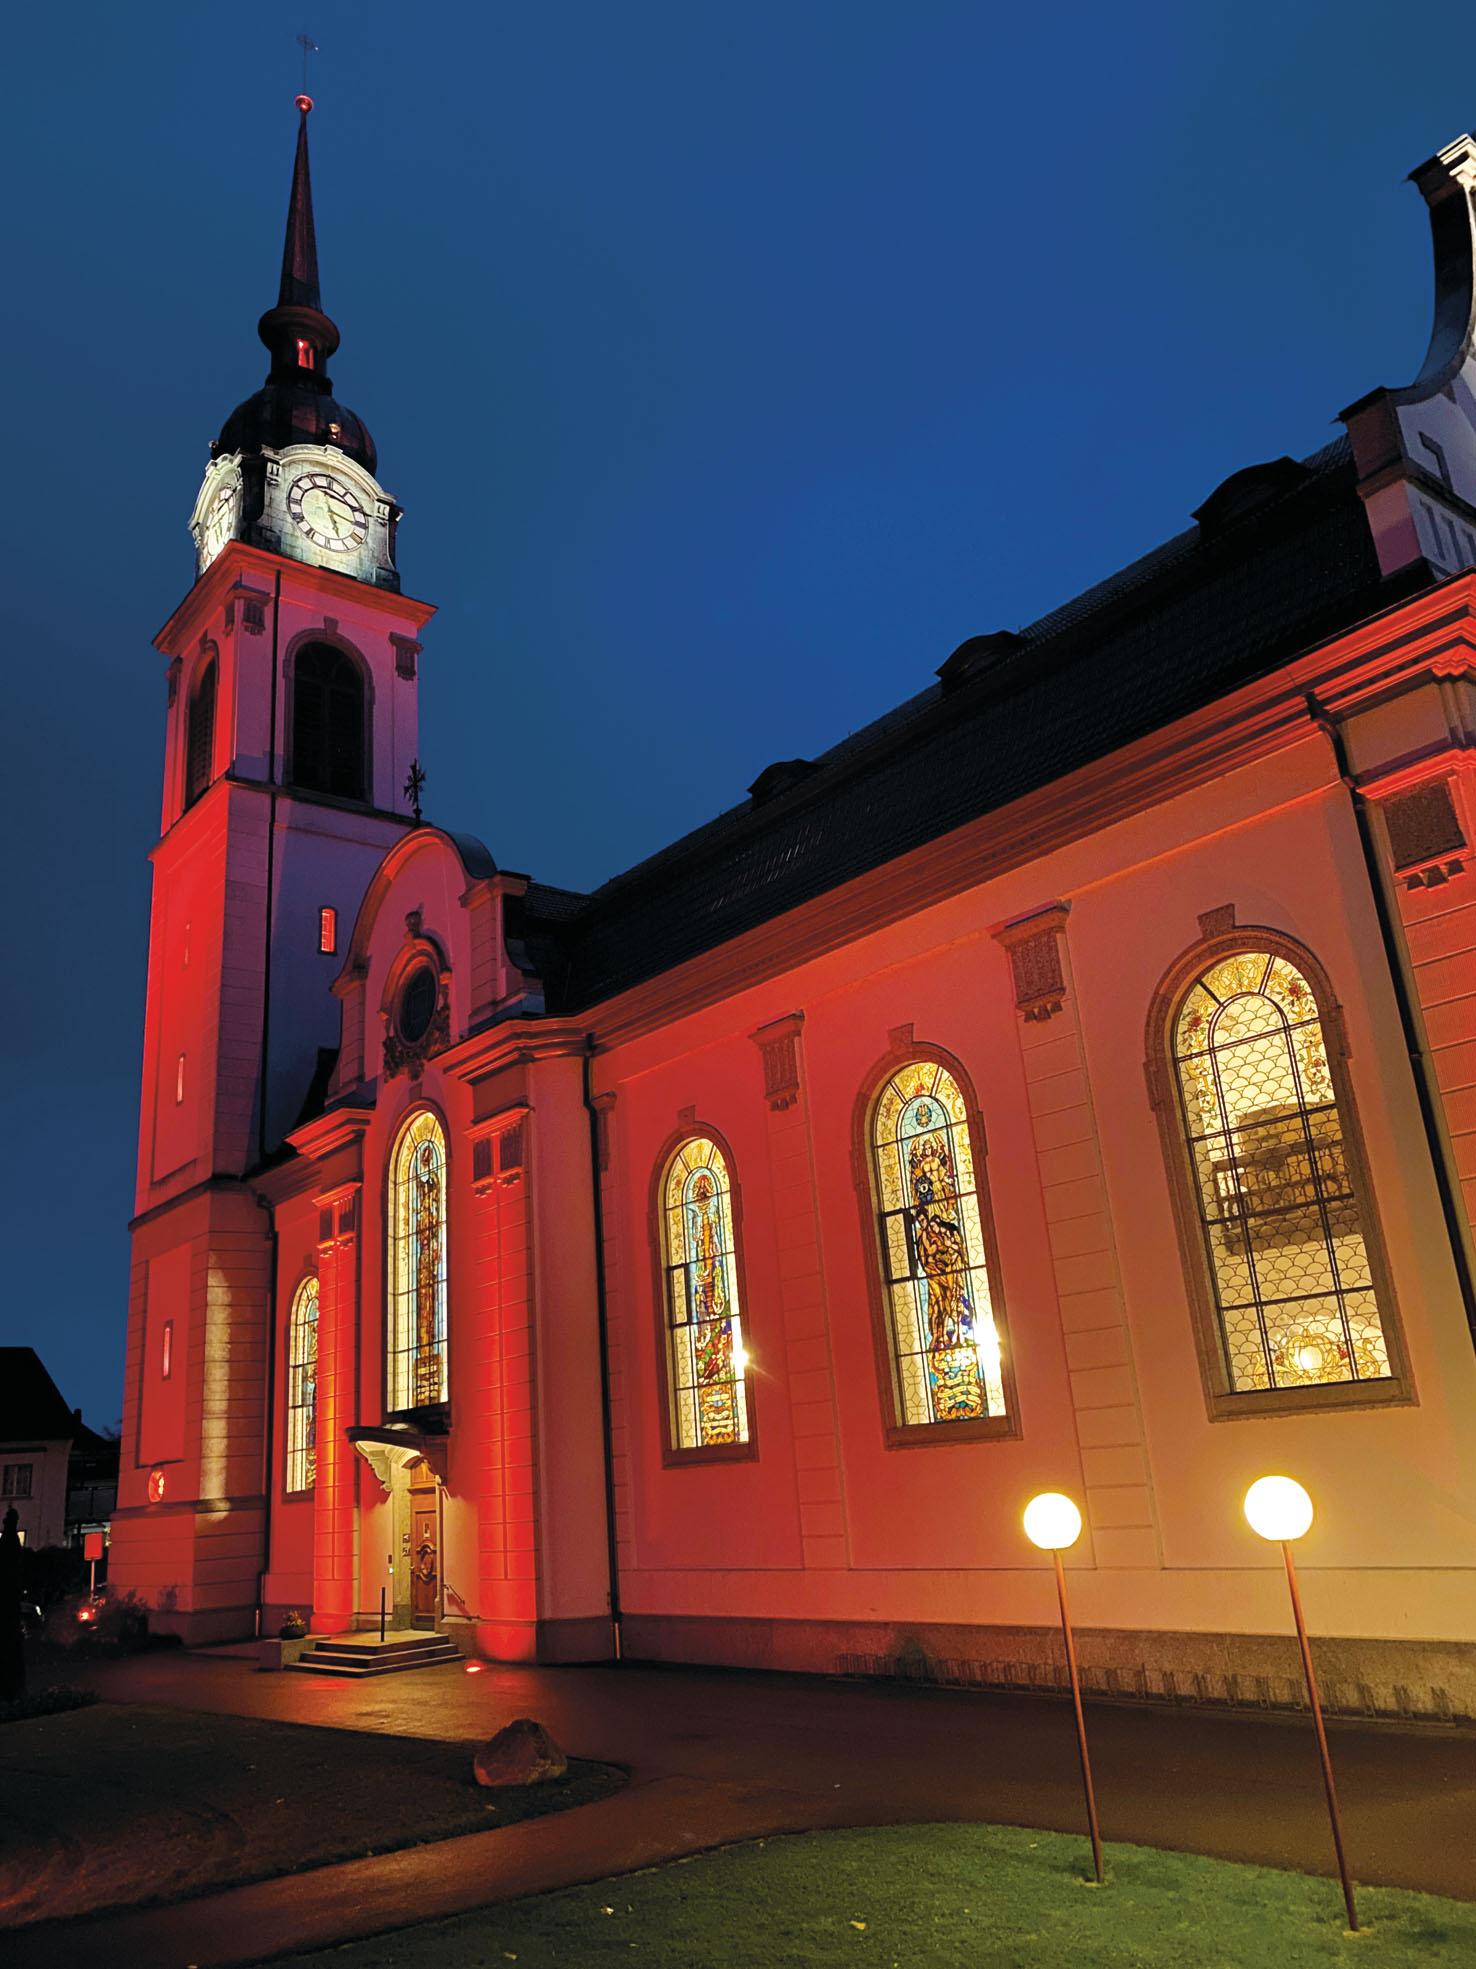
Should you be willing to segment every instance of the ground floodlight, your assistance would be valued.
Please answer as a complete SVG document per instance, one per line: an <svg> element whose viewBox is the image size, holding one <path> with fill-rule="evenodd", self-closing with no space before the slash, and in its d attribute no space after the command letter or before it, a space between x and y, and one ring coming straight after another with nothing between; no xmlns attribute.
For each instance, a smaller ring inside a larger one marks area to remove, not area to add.
<svg viewBox="0 0 1476 1969"><path fill-rule="evenodd" d="M1258 1535L1272 1543L1299 1539L1310 1528L1314 1513L1312 1501L1306 1489L1293 1479L1278 1474L1258 1479L1247 1491L1243 1506L1246 1518Z"/></svg>
<svg viewBox="0 0 1476 1969"><path fill-rule="evenodd" d="M1024 1528L1027 1536L1040 1550L1053 1551L1067 1549L1077 1541L1082 1528L1082 1517L1079 1509L1069 1497L1059 1493L1048 1492L1037 1495L1026 1506L1023 1516Z"/></svg>

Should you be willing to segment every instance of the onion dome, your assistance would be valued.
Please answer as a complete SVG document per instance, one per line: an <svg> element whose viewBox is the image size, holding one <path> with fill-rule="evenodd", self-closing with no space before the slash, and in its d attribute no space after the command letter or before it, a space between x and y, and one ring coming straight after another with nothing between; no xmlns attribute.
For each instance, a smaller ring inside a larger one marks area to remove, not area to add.
<svg viewBox="0 0 1476 1969"><path fill-rule="evenodd" d="M260 318L258 334L272 356L267 383L232 412L212 447L213 454L253 453L304 442L337 448L375 474L378 452L366 427L356 414L334 399L325 362L339 347L339 330L321 307L309 167L307 118L313 102L305 95L297 97L300 118L277 304Z"/></svg>

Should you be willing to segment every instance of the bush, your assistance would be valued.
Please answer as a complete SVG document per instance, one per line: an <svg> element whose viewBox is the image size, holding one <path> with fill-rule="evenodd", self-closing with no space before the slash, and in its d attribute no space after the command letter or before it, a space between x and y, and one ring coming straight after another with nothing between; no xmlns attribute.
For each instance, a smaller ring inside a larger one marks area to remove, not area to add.
<svg viewBox="0 0 1476 1969"><path fill-rule="evenodd" d="M91 1689L54 1686L43 1690L27 1693L0 1704L0 1724L56 1714L91 1706L99 1700L97 1692Z"/></svg>
<svg viewBox="0 0 1476 1969"><path fill-rule="evenodd" d="M130 1593L93 1600L85 1594L72 1596L49 1609L45 1638L58 1645L84 1654L116 1654L137 1652L150 1645L148 1606Z"/></svg>

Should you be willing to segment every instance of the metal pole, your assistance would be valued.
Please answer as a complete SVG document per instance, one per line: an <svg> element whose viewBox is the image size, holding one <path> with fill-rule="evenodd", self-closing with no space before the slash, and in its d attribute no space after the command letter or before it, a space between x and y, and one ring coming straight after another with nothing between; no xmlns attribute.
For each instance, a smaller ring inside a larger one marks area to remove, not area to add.
<svg viewBox="0 0 1476 1969"><path fill-rule="evenodd" d="M386 1634L386 1589L382 1587L380 1597L380 1620L379 1624L380 1630L379 1637L381 1645L385 1642Z"/></svg>
<svg viewBox="0 0 1476 1969"><path fill-rule="evenodd" d="M1053 1557L1073 1701L1083 1784L1092 1847L1096 1884L1103 1883L1103 1862L1085 1728L1074 1639L1069 1614L1064 1571L1060 1550L1054 1549Z"/></svg>
<svg viewBox="0 0 1476 1969"><path fill-rule="evenodd" d="M1313 1720L1320 1754L1327 1803L1350 1931L1357 1932L1359 1928L1353 1890L1346 1861L1329 1752L1311 1654L1303 1615L1290 1541L1281 1542Z"/></svg>

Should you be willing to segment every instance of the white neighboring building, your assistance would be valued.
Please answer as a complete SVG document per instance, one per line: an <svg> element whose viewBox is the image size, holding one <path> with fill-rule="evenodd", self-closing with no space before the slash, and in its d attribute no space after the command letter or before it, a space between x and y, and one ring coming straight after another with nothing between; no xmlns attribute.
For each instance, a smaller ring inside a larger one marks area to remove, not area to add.
<svg viewBox="0 0 1476 1969"><path fill-rule="evenodd" d="M22 1543L33 1547L65 1544L69 1459L78 1424L35 1351L28 1346L0 1347L0 1517L13 1505L17 1512Z"/></svg>

